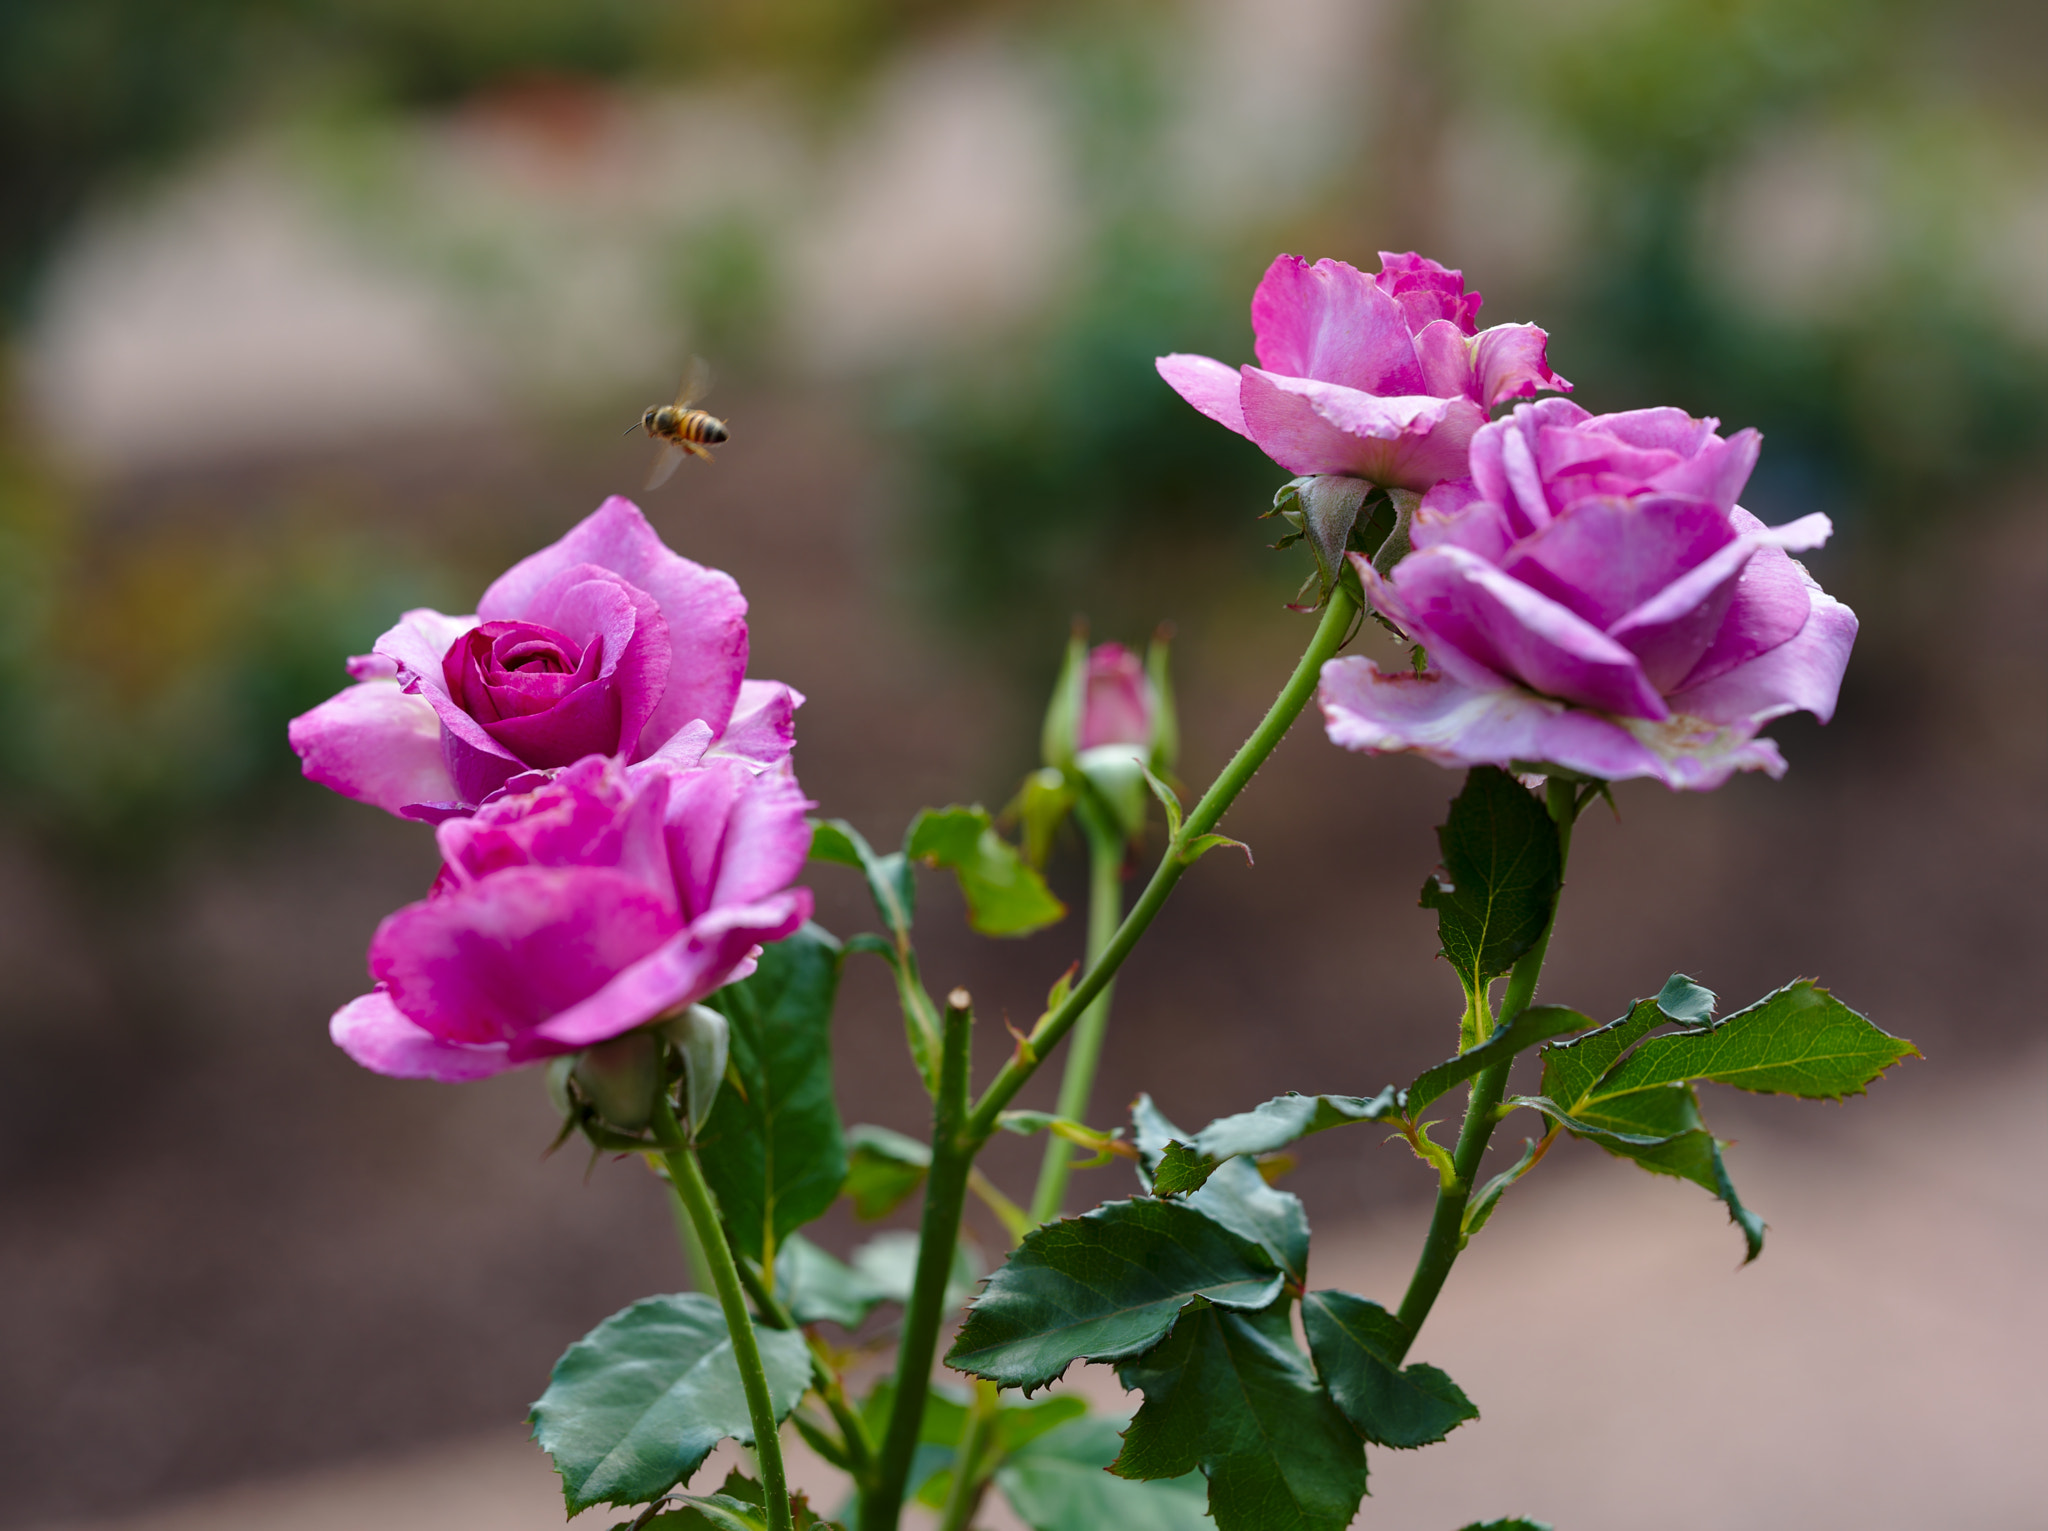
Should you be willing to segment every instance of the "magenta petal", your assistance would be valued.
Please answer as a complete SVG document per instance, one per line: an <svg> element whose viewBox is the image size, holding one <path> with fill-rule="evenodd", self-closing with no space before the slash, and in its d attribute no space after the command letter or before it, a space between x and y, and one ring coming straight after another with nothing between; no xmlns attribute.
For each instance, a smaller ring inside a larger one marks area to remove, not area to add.
<svg viewBox="0 0 2048 1531"><path fill-rule="evenodd" d="M287 735L308 779L397 815L410 805L452 799L456 790L443 756L440 722L431 706L418 696L405 695L394 680L373 680L354 685L290 722Z"/></svg>
<svg viewBox="0 0 2048 1531"><path fill-rule="evenodd" d="M1736 538L1609 627L1609 634L1636 655L1652 685L1668 694L1696 665L1721 626L1732 603L1742 571L1759 548L1755 538Z"/></svg>
<svg viewBox="0 0 2048 1531"><path fill-rule="evenodd" d="M1705 653L1681 682L1686 688L1695 687L1724 674L1790 639L1805 627L1812 605L1811 592L1818 588L1794 560L1778 548L1765 545L1747 562L1725 615ZM1767 529L1739 509L1730 523L1753 535Z"/></svg>
<svg viewBox="0 0 2048 1531"><path fill-rule="evenodd" d="M613 975L655 949L675 932L676 917L667 901L633 877L612 868L517 866L393 913L380 926L370 947L370 970L403 1013L444 1040L468 1043L509 1042L603 988Z"/></svg>
<svg viewBox="0 0 2048 1531"><path fill-rule="evenodd" d="M1296 377L1277 376L1246 367L1243 394L1248 433L1274 461L1294 474L1337 474L1358 477L1389 487L1425 490L1443 478L1463 474L1468 443L1484 421L1484 413L1471 400L1421 396L1377 397L1353 389Z"/></svg>
<svg viewBox="0 0 2048 1531"><path fill-rule="evenodd" d="M1325 663L1318 694L1328 736L1338 746L1367 753L1414 753L1448 766L1545 762L1611 780L1661 774L1653 755L1619 724L1511 686L1491 688L1470 685L1441 672L1384 674L1370 659L1349 656Z"/></svg>
<svg viewBox="0 0 2048 1531"><path fill-rule="evenodd" d="M1646 495L1630 499L1598 495L1579 500L1545 527L1523 541L1501 563L1502 569L1604 630L1716 552L1737 540L1726 513L1708 501L1663 495Z"/></svg>
<svg viewBox="0 0 2048 1531"><path fill-rule="evenodd" d="M1859 625L1853 611L1808 580L1811 614L1798 634L1729 671L1671 696L1673 710L1714 723L1755 725L1797 709L1810 712L1824 724L1831 719Z"/></svg>
<svg viewBox="0 0 2048 1531"><path fill-rule="evenodd" d="M330 1023L330 1038L357 1064L388 1077L432 1079L444 1082L465 1082L488 1077L513 1066L505 1043L474 1046L442 1041L405 1017L392 1003L388 994L380 989L349 1002L334 1014Z"/></svg>
<svg viewBox="0 0 2048 1531"><path fill-rule="evenodd" d="M618 688L599 680L581 686L544 711L492 721L484 725L487 733L523 764L543 769L561 768L591 754L613 754L620 748L622 699Z"/></svg>
<svg viewBox="0 0 2048 1531"><path fill-rule="evenodd" d="M1655 719L1667 716L1661 697L1647 682L1633 654L1585 619L1460 547L1438 546L1411 555L1395 567L1393 578L1411 620L1411 630L1433 653L1441 641L1504 676L1515 679L1546 695L1619 714Z"/></svg>
<svg viewBox="0 0 2048 1531"><path fill-rule="evenodd" d="M1503 324L1481 331L1471 343L1471 369L1476 379L1476 397L1489 410L1509 398L1527 398L1542 390L1568 392L1572 385L1550 370L1547 361L1547 333L1530 324Z"/></svg>
<svg viewBox="0 0 2048 1531"><path fill-rule="evenodd" d="M787 763L759 774L743 787L727 825L710 902L715 906L755 903L790 885L802 873L813 836L806 814L817 805L807 799Z"/></svg>
<svg viewBox="0 0 2048 1531"><path fill-rule="evenodd" d="M1254 295L1251 310L1259 366L1267 372L1336 384L1370 394L1410 395L1426 393L1404 310L1374 279L1346 263L1326 258L1311 265L1297 256L1283 255L1273 260Z"/></svg>
<svg viewBox="0 0 2048 1531"><path fill-rule="evenodd" d="M449 617L426 608L405 612L398 623L379 638L374 651L395 661L405 688L424 698L439 716L448 741L466 745L471 752L504 760L508 775L518 764L450 694L443 667L450 649L479 624L473 617ZM464 759L451 749L447 764L467 801L481 800L467 793L465 776L484 773L467 771Z"/></svg>
<svg viewBox="0 0 2048 1531"><path fill-rule="evenodd" d="M700 764L713 745L714 736L709 725L700 719L691 721L661 745L655 753L634 765L636 771L642 768L675 768L686 769Z"/></svg>
<svg viewBox="0 0 2048 1531"><path fill-rule="evenodd" d="M1240 397L1241 378L1238 370L1212 358L1184 353L1174 353L1156 358L1155 366L1160 376L1182 397L1204 415L1241 435L1247 434Z"/></svg>
<svg viewBox="0 0 2048 1531"><path fill-rule="evenodd" d="M1714 437L1720 422L1714 417L1695 418L1673 406L1659 406L1596 417L1599 431L1637 449L1674 453L1681 457L1690 457L1701 451Z"/></svg>
<svg viewBox="0 0 2048 1531"><path fill-rule="evenodd" d="M1711 435L1693 457L1655 476L1654 485L1664 492L1697 496L1714 502L1725 510L1733 508L1752 472L1761 450L1761 433L1752 428L1725 439Z"/></svg>
<svg viewBox="0 0 2048 1531"><path fill-rule="evenodd" d="M576 565L592 563L655 599L665 620L671 655L666 688L643 727L641 737L649 749L657 748L693 718L702 718L718 733L730 718L747 662L746 601L732 577L689 561L669 550L630 501L614 496L556 543L520 562L491 585L478 605L485 619L521 618L551 580Z"/></svg>
<svg viewBox="0 0 2048 1531"><path fill-rule="evenodd" d="M1455 322L1445 319L1432 319L1417 330L1413 340L1414 351L1423 377L1422 392L1441 397L1481 398L1474 369L1471 343Z"/></svg>
<svg viewBox="0 0 2048 1531"><path fill-rule="evenodd" d="M758 680L744 681L730 722L714 750L715 755L743 760L761 767L787 760L794 747L794 713L805 701L803 694L781 682ZM695 758L683 760L677 755L678 764L695 764ZM662 753L667 754L670 746L664 745Z"/></svg>
<svg viewBox="0 0 2048 1531"><path fill-rule="evenodd" d="M754 784L755 770L741 761L708 758L698 770L672 775L665 818L670 865L686 923L711 910L721 862L736 806Z"/></svg>
<svg viewBox="0 0 2048 1531"><path fill-rule="evenodd" d="M798 887L757 904L717 909L617 976L594 995L550 1018L514 1047L514 1052L541 1055L547 1047L583 1047L618 1035L657 1016L695 1002L752 972L758 947L794 933L810 915L813 901L809 890Z"/></svg>

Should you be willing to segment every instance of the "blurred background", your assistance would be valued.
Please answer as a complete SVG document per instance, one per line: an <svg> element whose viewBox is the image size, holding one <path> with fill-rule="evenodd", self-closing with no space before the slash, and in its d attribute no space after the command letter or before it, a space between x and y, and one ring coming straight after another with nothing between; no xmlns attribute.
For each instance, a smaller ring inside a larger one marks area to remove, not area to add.
<svg viewBox="0 0 2048 1531"><path fill-rule="evenodd" d="M406 605L468 611L488 578L642 477L650 448L618 433L704 353L733 443L644 502L673 547L736 574L753 603L754 670L805 690L797 763L809 793L883 842L923 803L1005 800L1034 761L1037 717L1072 615L1131 642L1172 620L1190 782L1204 782L1262 710L1308 633L1283 606L1303 570L1255 518L1284 474L1157 382L1160 351L1250 357L1249 293L1276 250L1353 260L1412 247L1465 270L1493 321L1537 321L1589 409L1673 403L1767 436L1747 503L1770 522L1825 509L1838 531L1813 568L1865 621L1837 721L1779 727L1793 773L1689 799L1636 783L1584 834L1545 993L1604 1015L1684 969L1739 1003L1809 973L1929 1054L1843 1109L1710 1101L1775 1246L1748 1272L1710 1202L1584 1151L1518 1190L1454 1280L1435 1350L1488 1413L1438 1454L1378 1457L1364 1524L1435 1526L1526 1509L1575 1528L1641 1526L1648 1494L1663 1526L2045 1525L2020 1430L2044 1409L2041 974L2048 878L2048 10L2023 0L754 0L743 6L613 0L16 0L0 10L0 1024L9 1110L0 1115L0 1428L16 1468L0 1527L559 1524L520 1420L561 1346L634 1296L683 1284L656 1183L632 1166L541 1158L554 1124L534 1077L452 1089L368 1077L325 1041L376 920L432 877L429 834L302 783L283 732ZM1422 763L1341 756L1304 722L1231 817L1258 865L1204 862L1126 973L1093 1115L1108 1124L1141 1086L1190 1126L1290 1087L1369 1092L1446 1052L1460 1001L1415 898L1454 778ZM1395 1150L1332 1133L1295 1172L1332 1269L1385 1299L1415 1238L1428 1177ZM928 975L1023 1023L1081 941L1072 927L1002 946L972 941L934 883L922 930ZM921 1131L920 1099L881 974L853 969L835 1045L848 1116ZM867 923L848 876L819 869L820 919L845 934ZM1027 1189L1035 1141L991 1158L996 1179ZM1126 1192L1108 1169L1076 1177L1075 1205Z"/></svg>

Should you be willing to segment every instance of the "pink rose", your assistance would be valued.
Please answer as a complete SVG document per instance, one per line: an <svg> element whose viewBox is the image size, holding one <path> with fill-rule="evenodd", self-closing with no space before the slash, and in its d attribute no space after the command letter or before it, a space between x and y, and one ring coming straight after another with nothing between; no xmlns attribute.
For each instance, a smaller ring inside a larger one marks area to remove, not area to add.
<svg viewBox="0 0 2048 1531"><path fill-rule="evenodd" d="M1417 492L1466 471L1467 446L1496 403L1571 386L1547 368L1545 331L1519 323L1475 329L1481 294L1465 291L1462 274L1414 254L1383 254L1376 278L1340 261L1278 256L1266 273L1251 303L1258 366L1231 367L1207 357L1179 354L1158 358L1160 375L1202 413L1256 442L1277 463L1295 475L1343 475Z"/></svg>
<svg viewBox="0 0 2048 1531"><path fill-rule="evenodd" d="M1094 647L1088 654L1081 713L1075 744L1081 753L1100 746L1138 746L1150 750L1159 703L1141 656L1113 641Z"/></svg>
<svg viewBox="0 0 2048 1531"><path fill-rule="evenodd" d="M1383 675L1368 658L1340 658L1325 665L1319 696L1332 742L1365 752L1414 751L1449 765L1546 763L1607 780L1651 776L1674 788L1710 789L1739 769L1782 774L1786 762L1760 726L1795 709L1830 718L1858 624L1787 553L1822 545L1832 528L1820 513L1771 529L1734 503L1756 460L1760 439L1753 429L1723 439L1716 425L1668 408L1592 417L1568 400L1528 404L1481 430L1471 444L1471 478L1438 484L1423 500L1411 528L1413 551L1384 578L1354 555L1369 600L1427 650L1428 673Z"/></svg>
<svg viewBox="0 0 2048 1531"><path fill-rule="evenodd" d="M470 817L446 820L435 831L446 863L429 896L386 917L370 943L369 966L377 987L337 1011L329 1028L336 1043L360 1065L386 1075L458 1081L482 1077L606 1041L695 1002L752 972L761 945L792 934L811 913L811 893L791 886L809 851L808 804L786 764L764 770L730 758L685 768L656 760L628 768L609 756L587 757L530 792L503 795Z"/></svg>
<svg viewBox="0 0 2048 1531"><path fill-rule="evenodd" d="M436 819L471 809L530 773L556 770L593 753L632 762L659 756L690 765L710 752L769 764L789 755L799 694L781 683L743 680L748 650L745 600L732 578L670 552L631 502L613 496L558 542L517 564L486 589L475 616L451 617L425 608L409 612L349 669L359 683L293 721L289 737L310 779L403 816Z"/></svg>

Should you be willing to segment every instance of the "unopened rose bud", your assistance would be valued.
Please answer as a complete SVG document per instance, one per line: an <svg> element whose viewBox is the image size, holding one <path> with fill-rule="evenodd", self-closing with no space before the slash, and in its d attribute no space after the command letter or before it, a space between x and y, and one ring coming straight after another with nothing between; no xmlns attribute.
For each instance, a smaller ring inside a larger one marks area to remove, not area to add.
<svg viewBox="0 0 2048 1531"><path fill-rule="evenodd" d="M730 1036L729 1022L724 1015L705 1006L694 1005L664 1023L661 1030L681 1055L684 1063L684 1103L688 1129L693 1140L702 1128L714 1104L727 1067Z"/></svg>
<svg viewBox="0 0 2048 1531"><path fill-rule="evenodd" d="M1083 778L1111 811L1124 835L1135 839L1142 830L1148 797L1144 771L1168 776L1177 756L1178 734L1168 672L1168 632L1162 627L1143 659L1120 643L1086 646L1085 631L1077 624L1048 712L1043 736L1047 768ZM1031 793L1028 783L1016 806L1027 821L1027 843L1045 845L1070 804L1047 792Z"/></svg>

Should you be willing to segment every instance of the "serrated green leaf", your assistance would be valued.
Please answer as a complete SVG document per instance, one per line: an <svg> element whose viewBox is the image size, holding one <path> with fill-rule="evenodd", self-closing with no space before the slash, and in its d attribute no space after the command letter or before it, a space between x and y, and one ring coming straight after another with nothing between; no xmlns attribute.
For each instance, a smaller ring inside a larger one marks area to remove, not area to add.
<svg viewBox="0 0 2048 1531"><path fill-rule="evenodd" d="M1485 1042L1425 1071L1400 1094L1401 1108L1411 1119L1459 1082L1472 1077L1493 1064L1558 1035L1591 1027L1591 1018L1564 1006L1530 1006Z"/></svg>
<svg viewBox="0 0 2048 1531"><path fill-rule="evenodd" d="M1444 1372L1425 1364L1401 1365L1399 1360L1411 1338L1397 1317L1377 1304L1347 1292L1324 1290L1303 1296L1303 1325L1315 1366L1340 1411L1368 1441L1387 1447L1415 1448L1442 1440L1456 1425L1478 1417L1478 1410Z"/></svg>
<svg viewBox="0 0 2048 1531"><path fill-rule="evenodd" d="M908 932L915 915L915 886L907 860L899 853L879 856L864 837L845 820L813 821L813 837L810 856L813 860L856 867L862 871L878 913L887 929L899 935Z"/></svg>
<svg viewBox="0 0 2048 1531"><path fill-rule="evenodd" d="M1145 1481L1116 1477L1106 1471L1120 1450L1119 1422L1100 1416L1075 1419L1012 1453L994 1473L995 1486L1018 1517L1036 1531L1213 1531L1205 1509L1206 1485L1198 1471L1173 1479Z"/></svg>
<svg viewBox="0 0 2048 1531"><path fill-rule="evenodd" d="M1294 1344L1286 1302L1255 1312L1233 1312L1202 1302L1181 1315L1168 1338L1118 1371L1126 1388L1143 1392L1145 1400L1130 1424L1112 1471L1130 1479L1178 1478L1199 1467L1209 1479L1208 1509L1220 1531L1340 1531L1349 1525L1366 1490L1367 1474L1362 1444Z"/></svg>
<svg viewBox="0 0 2048 1531"><path fill-rule="evenodd" d="M928 1145L886 1128L861 1123L848 1131L849 1167L844 1189L853 1202L857 1218L870 1222L885 1216L917 1190L929 1168L931 1154Z"/></svg>
<svg viewBox="0 0 2048 1531"><path fill-rule="evenodd" d="M1381 1120L1398 1114L1398 1094L1390 1088L1376 1097L1284 1094L1243 1113L1219 1119L1185 1142L1162 1145L1155 1155L1155 1194L1176 1194L1201 1187L1222 1163L1234 1156L1268 1153L1304 1136L1357 1121Z"/></svg>
<svg viewBox="0 0 2048 1531"><path fill-rule="evenodd" d="M1808 1099L1837 1099L1860 1093L1894 1063L1919 1051L1911 1042L1888 1035L1808 979L1785 986L1709 1029L1649 1038L1605 1078L1599 1088L1603 1095L1686 1080L1715 1082L1757 1093L1782 1093Z"/></svg>
<svg viewBox="0 0 2048 1531"><path fill-rule="evenodd" d="M905 837L904 854L911 859L953 871L967 905L970 926L979 933L992 936L1017 936L1036 931L1065 917L1065 906L1053 895L1041 876L994 829L989 815L983 808L955 806L940 810L924 809L913 821Z"/></svg>
<svg viewBox="0 0 2048 1531"><path fill-rule="evenodd" d="M907 1304L913 1285L919 1245L918 1235L907 1230L894 1230L876 1235L852 1253L852 1267L880 1291L882 1299ZM972 1247L964 1242L956 1243L943 1303L949 1311L964 1303L975 1282L981 1278L981 1268Z"/></svg>
<svg viewBox="0 0 2048 1531"><path fill-rule="evenodd" d="M1271 1303L1281 1290L1283 1275L1263 1246L1228 1229L1183 1203L1141 1199L1107 1203L1082 1216L1045 1225L1029 1234L969 1307L967 1319L945 1361L954 1369L1028 1391L1053 1382L1076 1360L1113 1361L1138 1356L1165 1335L1184 1306L1200 1297L1230 1308L1259 1308Z"/></svg>
<svg viewBox="0 0 2048 1531"><path fill-rule="evenodd" d="M1551 1524L1522 1517L1512 1517L1484 1522L1470 1523L1460 1531L1555 1531Z"/></svg>
<svg viewBox="0 0 2048 1531"><path fill-rule="evenodd" d="M871 1277L841 1261L794 1231L783 1240L775 1259L776 1291L798 1325L829 1321L849 1330L859 1327L873 1307L889 1296Z"/></svg>
<svg viewBox="0 0 2048 1531"><path fill-rule="evenodd" d="M569 1348L556 1364L549 1386L531 1412L535 1438L554 1459L571 1514L603 1501L623 1506L653 1501L690 1476L719 1441L727 1436L752 1441L751 1421L722 1312L714 1298L687 1293L645 1299L614 1315ZM778 1419L789 1414L810 1382L810 1353L800 1332L755 1330Z"/></svg>
<svg viewBox="0 0 2048 1531"><path fill-rule="evenodd" d="M765 947L754 975L715 993L707 1002L731 1021L729 1070L699 1142L700 1159L738 1249L758 1263L770 1262L782 1237L826 1211L848 1174L846 1147L833 1092L830 1026L840 967L839 943L820 927L807 925L792 937Z"/></svg>
<svg viewBox="0 0 2048 1531"><path fill-rule="evenodd" d="M1304 1278L1309 1248L1310 1230L1303 1205L1297 1196L1268 1185L1248 1158L1235 1158L1207 1165L1196 1190L1182 1202L1231 1231L1262 1246L1282 1271L1297 1282ZM1160 1189L1167 1160L1172 1157L1179 1133L1145 1094L1133 1106L1134 1133L1140 1153L1140 1182L1155 1195L1169 1194Z"/></svg>
<svg viewBox="0 0 2048 1531"><path fill-rule="evenodd" d="M1541 803L1510 774L1493 766L1473 767L1438 836L1444 871L1425 882L1420 903L1437 911L1441 948L1470 994L1480 991L1533 945L1548 924L1561 885L1562 859L1556 827Z"/></svg>

